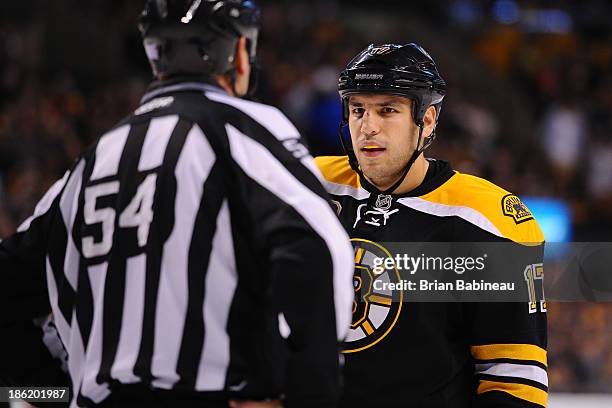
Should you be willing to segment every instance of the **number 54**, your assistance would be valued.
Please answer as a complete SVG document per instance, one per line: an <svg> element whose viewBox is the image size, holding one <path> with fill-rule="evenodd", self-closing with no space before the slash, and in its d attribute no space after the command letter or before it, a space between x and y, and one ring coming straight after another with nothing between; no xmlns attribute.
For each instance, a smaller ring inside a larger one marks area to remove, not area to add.
<svg viewBox="0 0 612 408"><path fill-rule="evenodd" d="M102 224L102 238L100 242L95 242L92 236L82 237L82 252L87 259L108 254L112 247L116 213L115 209L110 207L96 209L96 203L100 197L116 194L119 192L119 181L113 181L88 187L84 191L84 220L87 225ZM132 200L120 215L118 225L122 228L137 227L137 237L139 247L144 247L147 242L150 225L153 219L153 203L157 174L149 174L139 186Z"/></svg>

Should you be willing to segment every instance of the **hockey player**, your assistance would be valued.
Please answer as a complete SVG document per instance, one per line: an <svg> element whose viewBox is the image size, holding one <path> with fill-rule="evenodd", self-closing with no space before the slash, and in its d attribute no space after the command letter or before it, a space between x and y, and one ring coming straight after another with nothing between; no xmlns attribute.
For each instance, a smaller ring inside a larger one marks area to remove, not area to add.
<svg viewBox="0 0 612 408"><path fill-rule="evenodd" d="M385 242L473 242L498 243L521 252L522 257L503 261L520 276L527 270L542 278L543 236L534 218L518 197L483 179L454 171L448 162L425 158L423 152L433 141L446 86L431 56L420 45L371 45L357 55L340 75L338 86L343 108L343 121L340 132L346 156L316 158L340 219L354 242L356 259L355 282L356 298L352 323L344 350L346 360L343 408L452 407L540 407L546 405L547 395L545 302L479 303L407 303L410 293L404 292L392 296L363 294L363 271L370 267L372 258ZM350 132L350 139L344 130L347 125Z"/></svg>

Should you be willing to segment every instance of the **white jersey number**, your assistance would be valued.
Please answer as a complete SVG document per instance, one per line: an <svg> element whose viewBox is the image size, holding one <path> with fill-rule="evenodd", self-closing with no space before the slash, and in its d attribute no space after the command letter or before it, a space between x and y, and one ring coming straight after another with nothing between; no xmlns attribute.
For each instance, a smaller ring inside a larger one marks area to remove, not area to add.
<svg viewBox="0 0 612 408"><path fill-rule="evenodd" d="M112 207L100 208L96 206L99 198L119 193L119 181L112 181L85 188L84 220L87 225L102 224L102 239L96 243L93 236L82 237L82 249L84 257L89 258L107 255L112 247L116 212ZM150 173L139 186L134 197L119 217L119 228L137 228L138 247L144 247L147 242L150 225L153 219L153 201L157 175Z"/></svg>

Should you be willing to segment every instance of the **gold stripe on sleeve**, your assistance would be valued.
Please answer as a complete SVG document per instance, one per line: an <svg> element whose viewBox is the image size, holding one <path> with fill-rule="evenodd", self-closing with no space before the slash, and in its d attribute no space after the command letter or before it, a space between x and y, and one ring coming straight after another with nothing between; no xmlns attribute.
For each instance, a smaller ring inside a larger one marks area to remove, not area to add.
<svg viewBox="0 0 612 408"><path fill-rule="evenodd" d="M500 359L504 358L522 360L530 360L538 362L547 367L547 355L546 350L538 346L530 344L491 344L489 345L485 345L471 346L471 353L474 358L478 360L485 360Z"/></svg>
<svg viewBox="0 0 612 408"><path fill-rule="evenodd" d="M493 381L481 380L477 390L477 394L480 394L492 391L501 391L512 395L517 398L546 407L548 393L538 388L523 384L499 382Z"/></svg>

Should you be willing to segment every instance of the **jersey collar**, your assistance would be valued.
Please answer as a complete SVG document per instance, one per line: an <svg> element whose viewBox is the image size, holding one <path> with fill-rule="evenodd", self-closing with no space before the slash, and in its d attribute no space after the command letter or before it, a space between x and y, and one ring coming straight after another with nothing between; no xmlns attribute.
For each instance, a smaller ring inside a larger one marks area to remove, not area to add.
<svg viewBox="0 0 612 408"><path fill-rule="evenodd" d="M166 81L155 81L149 88L142 98L140 103L143 104L159 96L170 93L190 91L213 92L227 94L227 92L220 87L211 83L191 81L192 82L172 81L174 82Z"/></svg>
<svg viewBox="0 0 612 408"><path fill-rule="evenodd" d="M415 197L424 195L436 189L448 181L455 173L449 162L443 160L427 159L429 162L429 166L425 177L422 183L414 189L406 193L398 194L392 194L392 196L396 198L407 197ZM372 193L375 198L379 193L363 176L360 176L360 183L362 187L371 193Z"/></svg>

